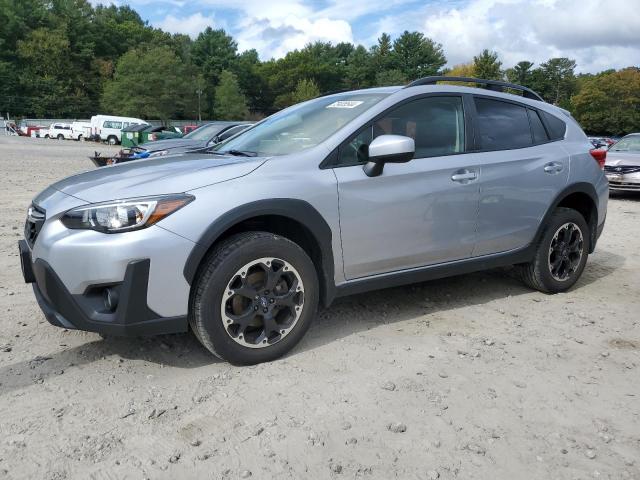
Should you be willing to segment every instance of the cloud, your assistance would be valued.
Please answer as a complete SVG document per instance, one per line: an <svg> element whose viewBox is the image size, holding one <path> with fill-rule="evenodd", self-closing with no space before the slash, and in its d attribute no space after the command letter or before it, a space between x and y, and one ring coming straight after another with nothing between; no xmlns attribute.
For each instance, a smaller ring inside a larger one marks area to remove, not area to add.
<svg viewBox="0 0 640 480"><path fill-rule="evenodd" d="M522 0L473 0L463 6L452 8L428 8L420 30L442 44L450 65L469 61L483 48L496 50L507 67L527 58L538 63L555 56L564 56L576 59L579 71L596 71L611 67L618 68L640 63L640 9L629 8L628 0L610 0L605 8L599 0L563 0L559 1L539 0L534 2Z"/></svg>
<svg viewBox="0 0 640 480"><path fill-rule="evenodd" d="M327 18L312 19L299 17L291 15L280 18L245 19L238 32L235 36L240 50L253 49L257 50L261 58L265 59L282 57L289 51L302 48L310 42L321 41L336 43L343 42L353 42L353 36L350 24L344 20L335 20Z"/></svg>
<svg viewBox="0 0 640 480"><path fill-rule="evenodd" d="M207 27L215 25L212 17L205 17L199 11L189 16L180 18L170 14L164 17L164 19L158 22L155 22L155 26L172 33L179 33L186 34L193 38L194 38Z"/></svg>

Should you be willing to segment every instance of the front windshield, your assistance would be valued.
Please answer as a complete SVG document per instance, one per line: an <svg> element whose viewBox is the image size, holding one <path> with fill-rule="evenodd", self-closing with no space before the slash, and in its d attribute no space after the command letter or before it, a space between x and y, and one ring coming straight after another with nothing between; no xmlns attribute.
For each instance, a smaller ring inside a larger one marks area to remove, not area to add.
<svg viewBox="0 0 640 480"><path fill-rule="evenodd" d="M640 152L640 135L635 135L633 136L625 137L610 147L610 151L629 152Z"/></svg>
<svg viewBox="0 0 640 480"><path fill-rule="evenodd" d="M200 127L186 135L182 138L188 139L204 141L208 141L216 135L225 128L229 126L228 124L208 124Z"/></svg>
<svg viewBox="0 0 640 480"><path fill-rule="evenodd" d="M389 95L388 93L351 93L317 98L308 102L293 106L268 118L240 135L218 145L215 149L220 152L243 152L247 154L263 156L280 155L285 155L298 152L318 145L349 122Z"/></svg>

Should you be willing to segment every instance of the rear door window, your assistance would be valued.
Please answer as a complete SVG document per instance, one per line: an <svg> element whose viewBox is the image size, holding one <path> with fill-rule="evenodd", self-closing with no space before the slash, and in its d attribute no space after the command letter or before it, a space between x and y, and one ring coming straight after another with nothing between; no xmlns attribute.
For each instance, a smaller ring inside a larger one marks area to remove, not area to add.
<svg viewBox="0 0 640 480"><path fill-rule="evenodd" d="M481 150L503 150L527 147L533 144L527 109L523 106L498 100L475 97L475 104L477 113L476 134L477 147Z"/></svg>

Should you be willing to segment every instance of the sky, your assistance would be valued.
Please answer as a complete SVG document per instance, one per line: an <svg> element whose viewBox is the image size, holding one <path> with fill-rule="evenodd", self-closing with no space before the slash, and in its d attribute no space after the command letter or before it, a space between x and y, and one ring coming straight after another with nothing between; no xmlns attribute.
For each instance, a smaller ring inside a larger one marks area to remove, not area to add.
<svg viewBox="0 0 640 480"><path fill-rule="evenodd" d="M255 48L262 59L277 58L312 41L351 42L371 47L382 32L388 32L394 39L405 30L420 31L442 45L450 66L470 61L483 48L498 51L504 69L522 60L529 60L538 64L552 57L564 56L577 60L577 72L596 72L606 69L640 65L640 0L339 0L118 0L113 3L131 5L152 25L174 33L183 33L195 38L205 27L224 28L238 43L239 51Z"/></svg>

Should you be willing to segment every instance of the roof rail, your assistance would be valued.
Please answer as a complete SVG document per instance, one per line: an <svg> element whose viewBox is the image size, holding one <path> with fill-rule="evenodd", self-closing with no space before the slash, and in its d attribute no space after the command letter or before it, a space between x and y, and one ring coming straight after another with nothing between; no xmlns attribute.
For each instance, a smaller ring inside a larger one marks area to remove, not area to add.
<svg viewBox="0 0 640 480"><path fill-rule="evenodd" d="M460 82L481 84L485 89L502 92L507 88L520 91L523 93L523 97L545 102L540 95L534 91L526 87L520 85L507 82L474 78L470 77L458 77L436 76L429 76L414 81L408 84L405 88L423 85L434 85L440 82Z"/></svg>

